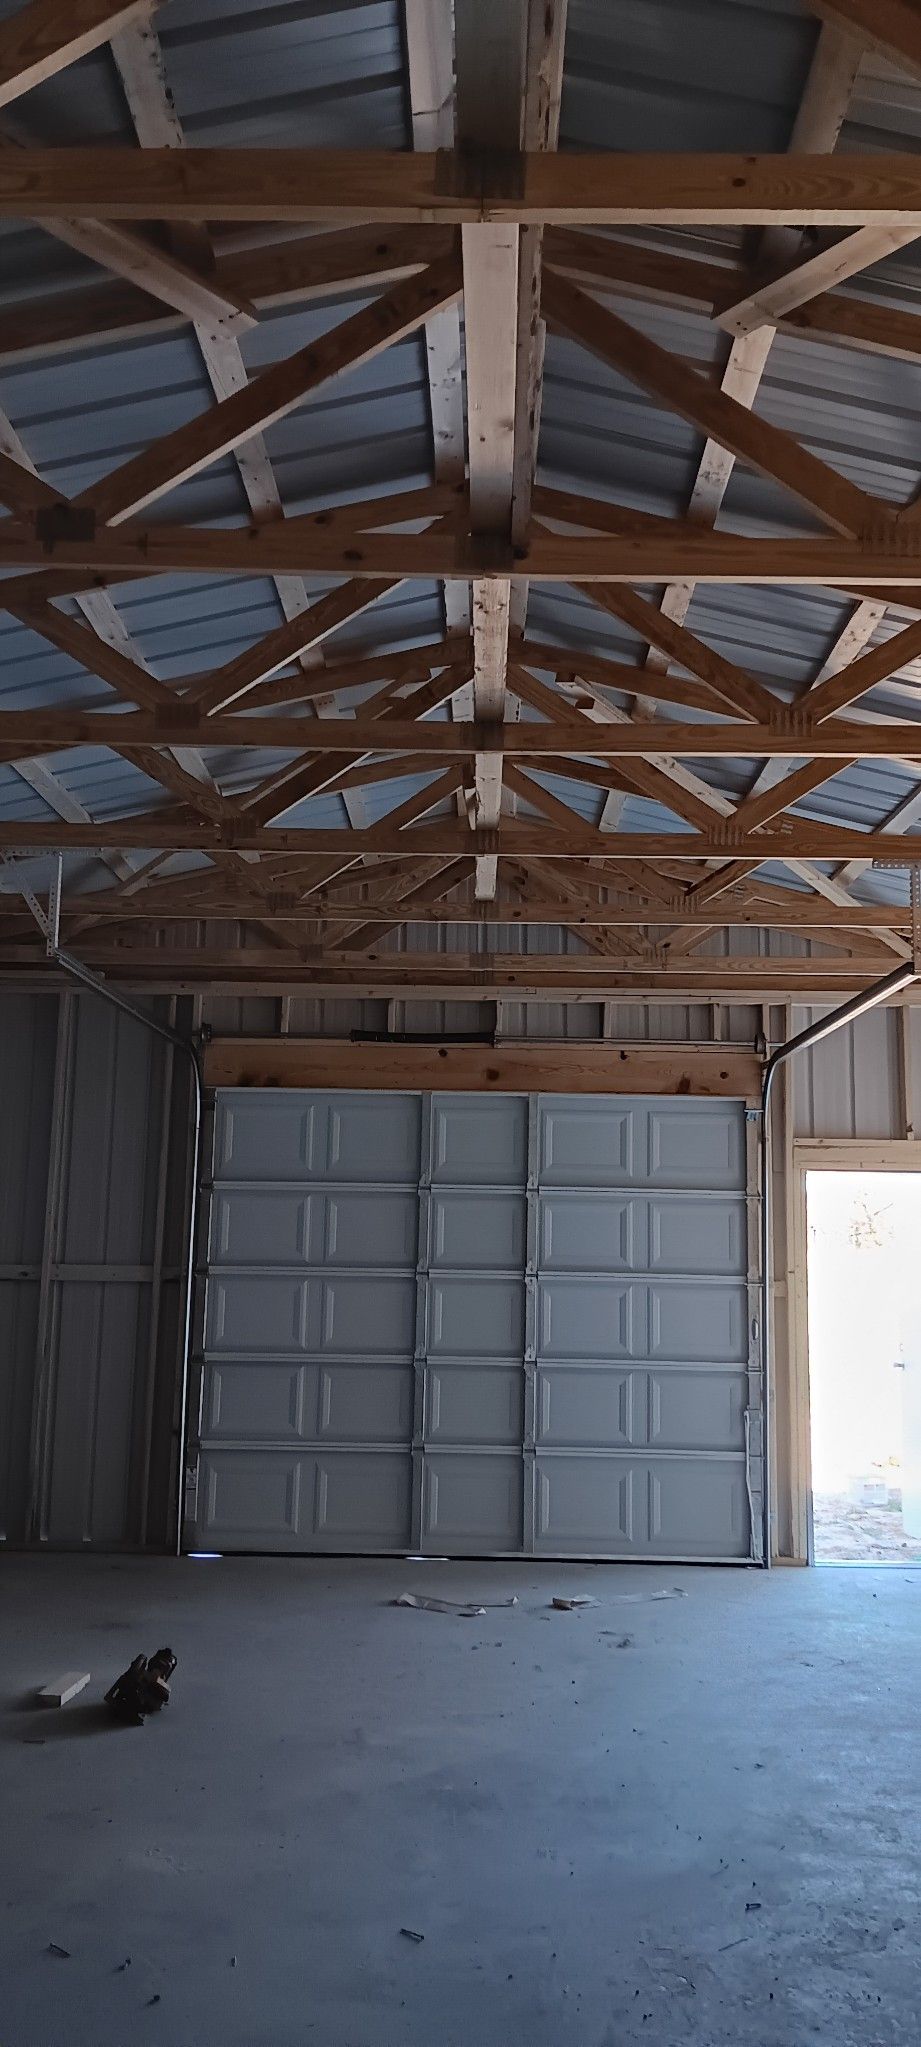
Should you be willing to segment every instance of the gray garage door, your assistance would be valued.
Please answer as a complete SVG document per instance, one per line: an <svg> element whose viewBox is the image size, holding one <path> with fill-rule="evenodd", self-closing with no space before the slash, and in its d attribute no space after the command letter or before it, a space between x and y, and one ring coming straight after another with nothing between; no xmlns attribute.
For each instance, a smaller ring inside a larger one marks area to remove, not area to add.
<svg viewBox="0 0 921 2047"><path fill-rule="evenodd" d="M340 1093L242 1089L217 1096L200 1405L200 1462L192 1503L192 1546L212 1549L746 1559L760 1507L760 1371L756 1337L749 1129L743 1103L710 1100Z"/></svg>

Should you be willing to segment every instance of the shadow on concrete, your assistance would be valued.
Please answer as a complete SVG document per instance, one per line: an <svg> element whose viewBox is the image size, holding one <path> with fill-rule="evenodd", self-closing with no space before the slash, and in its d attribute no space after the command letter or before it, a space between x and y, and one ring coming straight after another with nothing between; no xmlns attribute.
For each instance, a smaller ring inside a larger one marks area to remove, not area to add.
<svg viewBox="0 0 921 2047"><path fill-rule="evenodd" d="M0 1721L0 1740L28 1745L48 1744L59 1741L85 1738L104 1733L131 1732L130 1726L116 1718L102 1700L78 1701L63 1708L37 1706L34 1690L4 1704Z"/></svg>

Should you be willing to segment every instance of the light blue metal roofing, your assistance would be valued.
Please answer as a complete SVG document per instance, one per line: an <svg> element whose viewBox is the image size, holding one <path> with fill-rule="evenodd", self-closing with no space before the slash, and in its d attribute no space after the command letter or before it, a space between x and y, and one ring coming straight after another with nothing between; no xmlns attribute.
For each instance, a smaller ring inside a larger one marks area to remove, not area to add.
<svg viewBox="0 0 921 2047"><path fill-rule="evenodd" d="M770 151L786 148L820 31L815 17L796 0L569 0L560 148ZM167 0L155 17L171 90L188 144L358 146L401 150L413 146L400 0ZM211 390L191 327L57 349L52 355L0 362L0 401L43 477L69 494L79 493L138 450L210 405ZM431 424L423 341L414 336L319 393L267 432L267 446L288 513L424 484L432 478ZM698 432L575 345L551 333L547 346L540 443L540 480L672 516L685 513L703 445ZM915 363L780 334L755 406L864 489L903 505L921 488L921 372ZM118 585L114 600L143 659L166 681L230 661L281 619L271 580L175 577ZM710 646L791 698L814 678L853 607L830 591L721 586L698 588L687 622ZM112 53L105 47L17 103L5 125L23 139L134 145L134 133ZM37 703L110 703L109 687L0 611L0 704L9 709ZM840 146L845 150L921 149L921 85L872 56L865 58ZM0 225L0 307L102 281L104 272L29 223ZM570 587L534 586L527 623L534 636L630 663L644 658L639 638ZM81 750L47 760L64 790L100 818L173 800L139 770L102 751ZM336 656L417 644L442 632L441 593L415 582L385 597L336 635ZM905 768L883 761L838 773L800 807L800 815L879 824L914 784ZM365 301L341 290L307 304L268 308L241 347L252 374L343 321ZM647 336L716 378L729 345L703 313L619 295L608 301ZM816 530L809 514L778 487L737 465L719 523L750 534ZM228 458L158 503L151 519L238 523L248 515L236 464ZM859 296L921 311L919 243L849 286ZM626 238L712 260L736 256L740 237L727 230L674 230ZM0 767L0 815L28 822L50 817L48 805L6 764ZM211 757L220 785L235 794L288 756ZM702 782L736 798L747 790L758 762L692 763ZM864 708L914 714L921 663L867 699ZM605 792L548 774L544 784L585 819L599 819ZM681 822L661 805L629 796L623 826L673 833ZM374 820L424 784L419 776L367 789L364 808ZM348 824L341 797L315 796L290 814L309 823ZM867 893L899 891L899 877L873 875L857 885ZM105 882L108 871L83 860L71 871ZM890 612L876 634L884 639L905 620ZM0 0L0 19L15 13L21 0ZM312 597L330 586L311 578Z"/></svg>

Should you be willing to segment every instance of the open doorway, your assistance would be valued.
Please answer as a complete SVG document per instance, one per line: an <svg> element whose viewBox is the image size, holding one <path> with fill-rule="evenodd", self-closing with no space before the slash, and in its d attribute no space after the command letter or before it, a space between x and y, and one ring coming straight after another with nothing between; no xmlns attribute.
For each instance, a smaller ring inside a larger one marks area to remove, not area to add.
<svg viewBox="0 0 921 2047"><path fill-rule="evenodd" d="M921 1173L823 1170L806 1173L808 1330L812 1490L812 1557L815 1562L921 1563Z"/></svg>

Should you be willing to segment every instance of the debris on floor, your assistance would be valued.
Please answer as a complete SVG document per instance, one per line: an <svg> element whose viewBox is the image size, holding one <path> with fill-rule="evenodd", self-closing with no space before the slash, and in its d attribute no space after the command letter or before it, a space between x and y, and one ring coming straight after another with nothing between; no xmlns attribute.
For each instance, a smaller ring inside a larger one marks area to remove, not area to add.
<svg viewBox="0 0 921 2047"><path fill-rule="evenodd" d="M628 1603L632 1604L673 1599L683 1599L688 1596L685 1589L676 1587L659 1589L649 1593L641 1592L614 1594L610 1602L605 1600L605 1604L613 1604Z"/></svg>
<svg viewBox="0 0 921 2047"><path fill-rule="evenodd" d="M554 1610L563 1611L570 1611L585 1607L600 1605L597 1599L589 1595L576 1595L571 1597L559 1596L554 1596L551 1601L551 1606Z"/></svg>
<svg viewBox="0 0 921 2047"><path fill-rule="evenodd" d="M478 1617L484 1615L489 1608L508 1608L518 1605L517 1595L502 1601L489 1601L479 1604L468 1602L457 1602L405 1592L389 1603L399 1607L406 1607L463 1617Z"/></svg>
<svg viewBox="0 0 921 2047"><path fill-rule="evenodd" d="M425 1936L421 1932L405 1927L401 1927L400 1931L402 1936L412 1942L419 1944L424 1942Z"/></svg>
<svg viewBox="0 0 921 2047"><path fill-rule="evenodd" d="M600 1632L602 1637L612 1639L617 1648L623 1650L634 1646L634 1639L630 1634L622 1635L617 1635L616 1631L612 1630L601 1630Z"/></svg>
<svg viewBox="0 0 921 2047"><path fill-rule="evenodd" d="M145 1716L161 1709L170 1700L170 1682L178 1661L170 1648L164 1646L148 1659L140 1653L105 1695L105 1700L117 1717L135 1725L142 1725Z"/></svg>
<svg viewBox="0 0 921 2047"><path fill-rule="evenodd" d="M38 1690L38 1699L41 1704L57 1707L62 1707L84 1690L90 1682L91 1672L70 1671Z"/></svg>
<svg viewBox="0 0 921 2047"><path fill-rule="evenodd" d="M48 1943L48 1952L58 1958L65 1959L72 1959L71 1952L61 1945L53 1941Z"/></svg>

